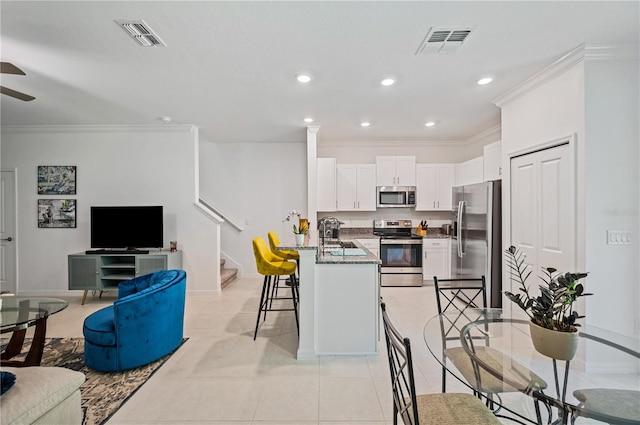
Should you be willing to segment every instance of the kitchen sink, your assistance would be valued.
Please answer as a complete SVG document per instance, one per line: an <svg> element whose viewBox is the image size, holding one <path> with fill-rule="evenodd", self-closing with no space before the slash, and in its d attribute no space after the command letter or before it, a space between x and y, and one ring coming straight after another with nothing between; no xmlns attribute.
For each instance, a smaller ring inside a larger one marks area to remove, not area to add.
<svg viewBox="0 0 640 425"><path fill-rule="evenodd" d="M343 248L358 248L358 247L355 243L347 241L340 241L340 247Z"/></svg>

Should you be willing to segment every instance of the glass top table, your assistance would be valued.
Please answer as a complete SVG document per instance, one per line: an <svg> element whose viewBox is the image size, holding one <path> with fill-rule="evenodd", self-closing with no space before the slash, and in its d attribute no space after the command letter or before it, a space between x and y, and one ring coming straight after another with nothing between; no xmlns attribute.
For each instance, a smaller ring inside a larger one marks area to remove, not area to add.
<svg viewBox="0 0 640 425"><path fill-rule="evenodd" d="M449 373L473 389L478 390L476 381L471 383L451 362L445 359L444 351L460 346L470 358L478 374L481 369L503 382L504 387L529 395L549 407L550 421L563 424L579 416L606 423L627 424L640 424L640 341L595 327L584 326L579 328L578 352L571 362L555 360L538 353L534 348L529 335L529 320L509 317L502 309L468 309L463 313L455 311L435 316L428 320L423 331L424 340L430 352ZM532 416L526 418L535 424L541 420ZM502 405L508 411L513 412L508 406Z"/></svg>
<svg viewBox="0 0 640 425"><path fill-rule="evenodd" d="M0 297L0 333L13 332L9 342L0 356L2 366L11 366L16 367L40 365L46 333L46 324L48 317L65 309L69 304L65 301L60 299L39 297L12 297ZM21 353L27 329L33 325L35 328L31 346L24 360L11 360L16 356Z"/></svg>

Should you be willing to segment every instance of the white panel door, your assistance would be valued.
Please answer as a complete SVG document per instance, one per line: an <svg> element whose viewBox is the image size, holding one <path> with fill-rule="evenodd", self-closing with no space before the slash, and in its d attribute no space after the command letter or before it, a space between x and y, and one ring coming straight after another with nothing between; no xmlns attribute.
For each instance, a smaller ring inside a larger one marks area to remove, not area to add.
<svg viewBox="0 0 640 425"><path fill-rule="evenodd" d="M15 229L16 225L15 208L16 203L15 180L15 171L2 171L0 183L0 288L0 293L7 292L12 293L16 293L16 240Z"/></svg>
<svg viewBox="0 0 640 425"><path fill-rule="evenodd" d="M564 145L551 149L538 152L540 198L538 228L538 260L539 266L552 266L563 272L571 271L575 267L572 255L571 229L575 222L571 185L571 170L568 145Z"/></svg>
<svg viewBox="0 0 640 425"><path fill-rule="evenodd" d="M527 262L533 268L530 283L533 288L537 286L535 282L543 267L552 267L564 272L572 270L574 266L573 257L572 228L575 224L575 193L571 190L573 170L569 146L566 144L511 159L511 243L527 255Z"/></svg>

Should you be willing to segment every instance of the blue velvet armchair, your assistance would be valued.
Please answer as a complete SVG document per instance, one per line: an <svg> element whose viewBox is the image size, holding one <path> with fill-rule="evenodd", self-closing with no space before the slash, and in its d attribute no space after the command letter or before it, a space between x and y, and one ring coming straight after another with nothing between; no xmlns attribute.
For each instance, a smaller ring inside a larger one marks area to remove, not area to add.
<svg viewBox="0 0 640 425"><path fill-rule="evenodd" d="M111 305L95 312L85 319L83 329L85 340L85 348L84 359L87 366L99 371L109 372L135 368L152 362L175 350L182 343L186 286L186 273L182 270L164 270L138 277L121 283L118 289L118 299Z"/></svg>

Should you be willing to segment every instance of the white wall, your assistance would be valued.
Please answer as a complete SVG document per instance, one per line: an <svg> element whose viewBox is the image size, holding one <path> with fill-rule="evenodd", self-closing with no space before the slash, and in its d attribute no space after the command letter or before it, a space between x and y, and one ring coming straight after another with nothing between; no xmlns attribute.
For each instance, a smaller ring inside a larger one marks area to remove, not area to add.
<svg viewBox="0 0 640 425"><path fill-rule="evenodd" d="M607 60L593 59L587 56L585 78L586 153L585 164L585 229L586 263L590 272L589 281L596 295L587 299L589 311L588 323L613 322L617 331L629 334L640 333L640 322L638 310L640 303L640 228L638 220L640 216L640 200L637 189L640 185L640 175L637 159L640 151L638 119L640 115L639 98L640 88L639 79L640 71L637 59L613 57ZM618 230L629 231L633 236L633 245L606 245L607 230ZM615 306L616 316L612 322L611 310L600 306Z"/></svg>
<svg viewBox="0 0 640 425"><path fill-rule="evenodd" d="M631 335L638 334L639 274L638 259L640 255L638 248L639 231L637 214L640 209L637 187L640 182L638 174L638 120L639 112L638 57L622 60L616 58L617 49L611 49L607 59L601 49L596 56L590 56L590 48L586 47L575 52L563 60L568 65L564 68L557 64L528 83L528 87L511 92L497 102L502 109L502 148L504 169L509 170L509 154L529 149L539 144L575 133L576 137L576 225L574 271L588 271L587 290L596 294L586 299L586 323ZM504 244L510 244L509 196L510 184L508 172L503 179ZM634 245L614 246L606 244L606 232L610 229L632 231ZM611 210L627 212L622 214L611 214ZM612 308L616 311L615 317L611 316Z"/></svg>
<svg viewBox="0 0 640 425"><path fill-rule="evenodd" d="M19 294L68 295L67 255L84 251L90 248L90 227L89 215L91 205L164 205L164 244L167 248L170 240L177 240L179 249L183 250L183 266L188 275L187 291L216 291L219 286L216 276L215 256L216 225L194 207L197 187L197 128L190 126L152 126L148 127L114 126L63 126L59 127L26 127L2 128L2 168L17 169L18 222L16 235L18 259L18 290ZM77 195L67 197L77 199L77 229L45 229L37 227L37 199L63 197L36 195L36 171L38 165L77 165Z"/></svg>
<svg viewBox="0 0 640 425"><path fill-rule="evenodd" d="M243 228L241 232L234 229L226 223L221 225L221 244L222 256L240 268L240 272L245 275L257 275L252 247L252 238L261 237L267 241L267 233L272 230L276 232L282 241L292 240L292 222L282 222L288 211L295 209L306 214L307 199L306 144L302 139L299 143L216 143L200 141L200 189L201 197Z"/></svg>

